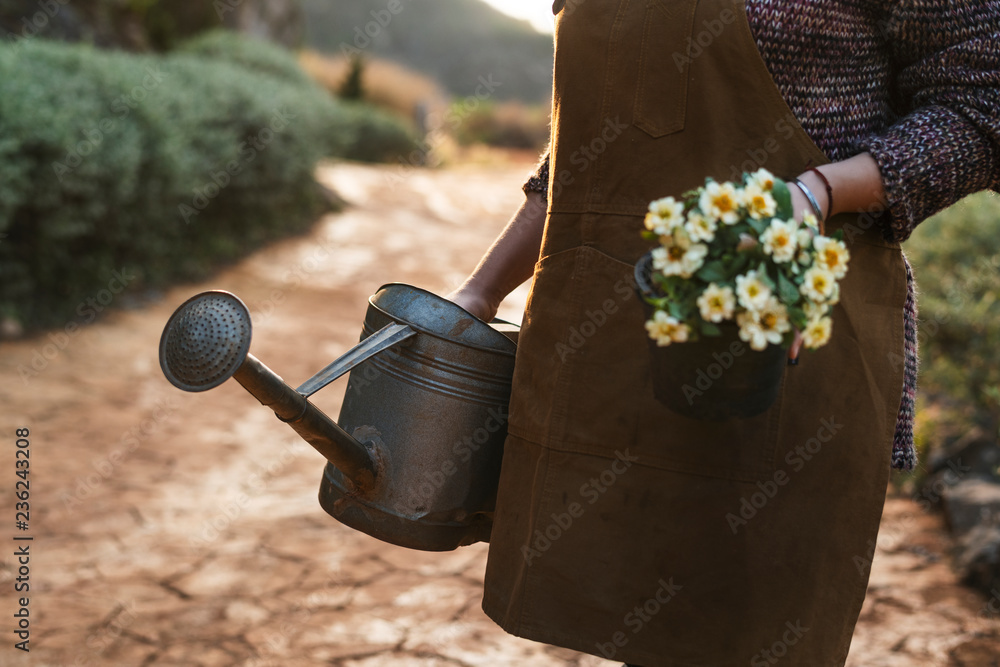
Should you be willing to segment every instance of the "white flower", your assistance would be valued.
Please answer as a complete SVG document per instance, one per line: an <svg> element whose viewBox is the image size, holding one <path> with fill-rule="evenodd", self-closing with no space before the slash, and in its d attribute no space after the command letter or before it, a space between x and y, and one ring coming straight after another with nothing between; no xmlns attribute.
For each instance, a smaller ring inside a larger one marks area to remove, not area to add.
<svg viewBox="0 0 1000 667"><path fill-rule="evenodd" d="M696 241L701 241L710 242L714 240L717 227L716 221L705 216L701 212L693 209L689 214L684 228L692 239Z"/></svg>
<svg viewBox="0 0 1000 667"><path fill-rule="evenodd" d="M820 226L818 220L814 214L810 213L805 213L803 216L803 223L817 233L820 231Z"/></svg>
<svg viewBox="0 0 1000 667"><path fill-rule="evenodd" d="M771 290L768 286L758 275L756 271L750 271L746 275L736 277L737 289L736 291L740 305L749 310L754 311L758 310L764 306L767 301L771 296Z"/></svg>
<svg viewBox="0 0 1000 667"><path fill-rule="evenodd" d="M709 250L708 246L701 244L692 244L690 237L682 230L677 230L674 234L661 237L662 247L654 250L652 254L654 268L661 271L665 276L677 275L683 278L688 278L702 267Z"/></svg>
<svg viewBox="0 0 1000 667"><path fill-rule="evenodd" d="M755 315L768 341L773 344L780 344L782 340L782 335L791 330L787 308L773 295Z"/></svg>
<svg viewBox="0 0 1000 667"><path fill-rule="evenodd" d="M771 192L774 187L776 179L772 173L762 167L761 169L749 176L748 183L756 186L765 192Z"/></svg>
<svg viewBox="0 0 1000 667"><path fill-rule="evenodd" d="M816 252L816 261L817 265L827 269L838 279L844 278L847 272L847 266L850 259L850 253L844 243L827 237L819 236L813 242Z"/></svg>
<svg viewBox="0 0 1000 667"><path fill-rule="evenodd" d="M832 331L832 321L830 317L811 318L802 334L803 342L807 348L814 349L824 346L829 342Z"/></svg>
<svg viewBox="0 0 1000 667"><path fill-rule="evenodd" d="M659 310L655 312L653 319L646 322L645 326L650 338L654 340L659 347L664 347L676 342L687 342L690 330L686 324L683 324L663 311Z"/></svg>
<svg viewBox="0 0 1000 667"><path fill-rule="evenodd" d="M753 350L760 351L764 350L768 343L767 336L761 326L759 321L754 317L754 313L748 311L740 313L737 317L737 321L740 327L739 336L744 342L748 342Z"/></svg>
<svg viewBox="0 0 1000 667"><path fill-rule="evenodd" d="M704 188L700 198L699 207L708 218L732 225L740 221L739 208L743 196L732 183L719 184L713 181Z"/></svg>
<svg viewBox="0 0 1000 667"><path fill-rule="evenodd" d="M742 203L751 217L757 220L766 217L774 217L777 206L776 202L771 194L765 191L758 185L751 183L743 190Z"/></svg>
<svg viewBox="0 0 1000 667"><path fill-rule="evenodd" d="M684 204L676 201L672 196L650 202L648 213L645 219L645 227L660 236L669 235L675 229L684 223Z"/></svg>
<svg viewBox="0 0 1000 667"><path fill-rule="evenodd" d="M803 310L807 318L811 320L820 318L828 314L831 306L827 303L817 303L807 300L803 306Z"/></svg>
<svg viewBox="0 0 1000 667"><path fill-rule="evenodd" d="M704 320L716 323L726 320L732 319L736 303L735 295L732 289L726 285L721 287L712 282L697 300L701 315Z"/></svg>
<svg viewBox="0 0 1000 667"><path fill-rule="evenodd" d="M737 319L740 326L740 336L745 342L749 342L752 349L759 351L765 349L768 344L781 345L783 338L783 334L791 330L791 325L786 307L775 297L771 296L759 311L746 311L740 314Z"/></svg>
<svg viewBox="0 0 1000 667"><path fill-rule="evenodd" d="M761 236L761 240L764 245L764 252L772 257L776 263L791 262L795 257L797 246L797 224L793 221L785 222L775 219Z"/></svg>
<svg viewBox="0 0 1000 667"><path fill-rule="evenodd" d="M836 280L833 274L825 268L820 266L814 266L805 273L804 282L800 288L801 293L814 302L824 302L829 300L837 294L838 294Z"/></svg>

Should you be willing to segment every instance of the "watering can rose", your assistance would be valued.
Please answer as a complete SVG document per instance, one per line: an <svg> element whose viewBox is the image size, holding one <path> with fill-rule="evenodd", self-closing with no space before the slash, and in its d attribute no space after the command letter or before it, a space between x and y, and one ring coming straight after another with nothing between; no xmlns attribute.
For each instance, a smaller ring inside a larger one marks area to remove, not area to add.
<svg viewBox="0 0 1000 667"><path fill-rule="evenodd" d="M668 197L650 202L643 235L659 244L650 254L650 290L642 296L654 311L645 326L650 337L661 347L722 335L721 326L737 326L739 338L759 352L771 345L790 346L798 329L807 348L816 349L828 343L832 329L831 311L840 298L839 281L846 277L850 256L840 231L831 236L822 236L815 216L805 215L802 223L795 220L788 185L764 169L744 174L741 183L706 180L705 186L684 194L680 200Z"/></svg>

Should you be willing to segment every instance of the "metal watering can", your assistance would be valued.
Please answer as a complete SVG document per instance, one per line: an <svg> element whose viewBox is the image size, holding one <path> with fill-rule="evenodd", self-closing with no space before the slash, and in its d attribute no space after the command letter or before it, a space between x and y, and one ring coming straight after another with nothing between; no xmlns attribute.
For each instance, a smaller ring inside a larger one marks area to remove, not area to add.
<svg viewBox="0 0 1000 667"><path fill-rule="evenodd" d="M182 390L200 393L233 378L328 459L318 496L323 509L343 523L391 544L429 551L444 551L489 539L503 447L516 346L512 339L449 301L407 284L388 284L370 298L360 343L294 390L249 352L252 329L249 312L242 300L229 292L211 291L196 295L180 306L170 318L160 339L159 358L166 379ZM307 399L349 371L348 385L338 422L333 421Z"/></svg>

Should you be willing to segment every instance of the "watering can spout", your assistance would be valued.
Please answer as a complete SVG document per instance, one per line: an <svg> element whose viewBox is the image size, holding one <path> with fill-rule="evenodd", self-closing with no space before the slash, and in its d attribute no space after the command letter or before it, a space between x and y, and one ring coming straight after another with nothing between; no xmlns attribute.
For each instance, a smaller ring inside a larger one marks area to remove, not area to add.
<svg viewBox="0 0 1000 667"><path fill-rule="evenodd" d="M380 454L375 444L359 442L308 400L306 396L291 387L249 352L252 328L248 309L237 296L224 291L210 291L195 296L180 306L167 323L160 341L160 363L165 376L175 386L188 392L201 392L215 387L232 377L263 405L268 407L339 470L355 487L354 491L363 496L375 486L380 474Z"/></svg>

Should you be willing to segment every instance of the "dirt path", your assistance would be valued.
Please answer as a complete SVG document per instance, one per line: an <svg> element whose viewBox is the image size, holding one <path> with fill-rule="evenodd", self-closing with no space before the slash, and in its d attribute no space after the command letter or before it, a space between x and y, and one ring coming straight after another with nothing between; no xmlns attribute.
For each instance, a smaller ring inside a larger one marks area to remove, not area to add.
<svg viewBox="0 0 1000 667"><path fill-rule="evenodd" d="M13 543L14 429L30 427L31 474L30 567L30 654L13 650L14 578L18 576L13 548L4 548L0 573L0 665L314 666L597 666L618 664L509 637L479 610L487 547L480 544L447 554L418 553L386 545L337 524L315 502L323 460L234 383L200 395L183 394L163 380L156 358L161 328L174 308L191 294L212 288L232 290L250 306L254 319L253 353L294 386L346 350L357 338L368 295L385 282L402 280L443 294L460 281L521 199L517 185L528 165L519 166L411 172L390 181L384 169L347 165L324 168L320 175L356 206L322 221L310 235L266 249L206 283L173 289L154 305L117 311L70 334L60 331L0 346L0 423L4 541ZM859 626L850 664L857 667L917 665L991 665L1000 651L1000 621L976 617L987 601L956 585L943 557L944 543L937 518L922 515L908 500L892 500L875 559L871 593ZM344 385L339 382L315 397L323 410L336 415ZM501 315L517 319L525 294L522 288Z"/></svg>

